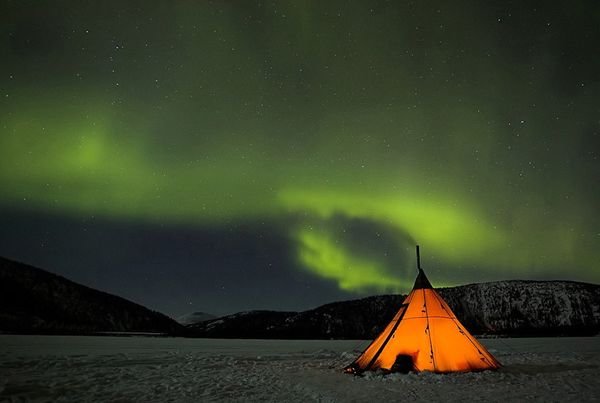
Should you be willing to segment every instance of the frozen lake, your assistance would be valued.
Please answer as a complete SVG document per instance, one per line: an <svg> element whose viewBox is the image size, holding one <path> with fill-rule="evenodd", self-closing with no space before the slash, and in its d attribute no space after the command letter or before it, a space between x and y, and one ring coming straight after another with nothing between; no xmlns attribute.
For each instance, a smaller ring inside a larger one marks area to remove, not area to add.
<svg viewBox="0 0 600 403"><path fill-rule="evenodd" d="M429 373L355 376L343 374L340 370L355 358L367 345L368 341L231 340L130 337L22 336L0 335L0 401L112 401L116 402L145 401L163 402L168 401L342 401L404 400L485 401L534 400L564 402L600 400L600 383L597 378L600 367L600 337L563 338L484 339L483 343L504 366L500 371L443 375Z"/></svg>

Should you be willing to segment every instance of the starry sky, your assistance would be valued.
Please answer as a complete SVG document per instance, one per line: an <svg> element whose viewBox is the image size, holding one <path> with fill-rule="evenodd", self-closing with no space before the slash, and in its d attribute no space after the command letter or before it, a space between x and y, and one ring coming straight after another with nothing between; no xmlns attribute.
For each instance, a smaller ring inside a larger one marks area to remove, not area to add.
<svg viewBox="0 0 600 403"><path fill-rule="evenodd" d="M195 311L223 314L250 309L300 310L341 299L409 290L415 278L414 245L422 246L422 263L435 287L504 279L563 279L600 282L600 52L600 2L590 1L256 1L61 1L45 2L0 0L0 255L39 266L89 286L117 294L173 316Z"/></svg>

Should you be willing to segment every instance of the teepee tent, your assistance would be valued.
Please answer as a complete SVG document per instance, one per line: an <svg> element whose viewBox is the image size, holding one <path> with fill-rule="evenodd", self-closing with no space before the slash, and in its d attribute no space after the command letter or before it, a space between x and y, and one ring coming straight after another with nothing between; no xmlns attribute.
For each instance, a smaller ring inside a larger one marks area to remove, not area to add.
<svg viewBox="0 0 600 403"><path fill-rule="evenodd" d="M419 248L417 245L417 261L419 272L413 288L392 320L381 333L352 364L345 368L345 372L357 374L370 370L378 370L406 372L411 371L428 371L440 373L475 371L500 368L500 364L464 327L458 320L448 305L433 288L420 266Z"/></svg>

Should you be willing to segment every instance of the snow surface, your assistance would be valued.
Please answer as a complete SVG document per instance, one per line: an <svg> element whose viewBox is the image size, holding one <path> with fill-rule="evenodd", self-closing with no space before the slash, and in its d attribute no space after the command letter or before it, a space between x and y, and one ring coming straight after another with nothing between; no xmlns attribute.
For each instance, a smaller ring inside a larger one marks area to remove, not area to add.
<svg viewBox="0 0 600 403"><path fill-rule="evenodd" d="M121 402L237 401L320 402L428 400L439 401L599 401L600 337L564 338L484 339L482 341L505 367L497 371L443 375L428 373L418 373L385 375L374 373L359 377L343 374L340 370L355 358L367 345L368 341L227 340L135 337L23 336L0 335L0 401L108 401Z"/></svg>

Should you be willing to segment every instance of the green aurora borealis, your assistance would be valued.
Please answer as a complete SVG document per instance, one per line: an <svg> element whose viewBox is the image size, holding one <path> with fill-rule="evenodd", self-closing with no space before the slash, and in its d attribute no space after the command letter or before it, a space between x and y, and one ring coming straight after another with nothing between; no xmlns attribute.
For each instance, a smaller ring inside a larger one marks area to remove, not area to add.
<svg viewBox="0 0 600 403"><path fill-rule="evenodd" d="M423 245L424 261L433 271L436 286L506 278L561 278L600 282L599 160L600 106L600 5L595 2L348 2L180 2L108 2L56 2L52 5L4 0L1 7L0 80L0 204L5 210L73 217L100 217L125 223L142 222L152 226L231 228L269 221L290 244L298 268L356 294L406 290L414 279L414 243Z"/></svg>

